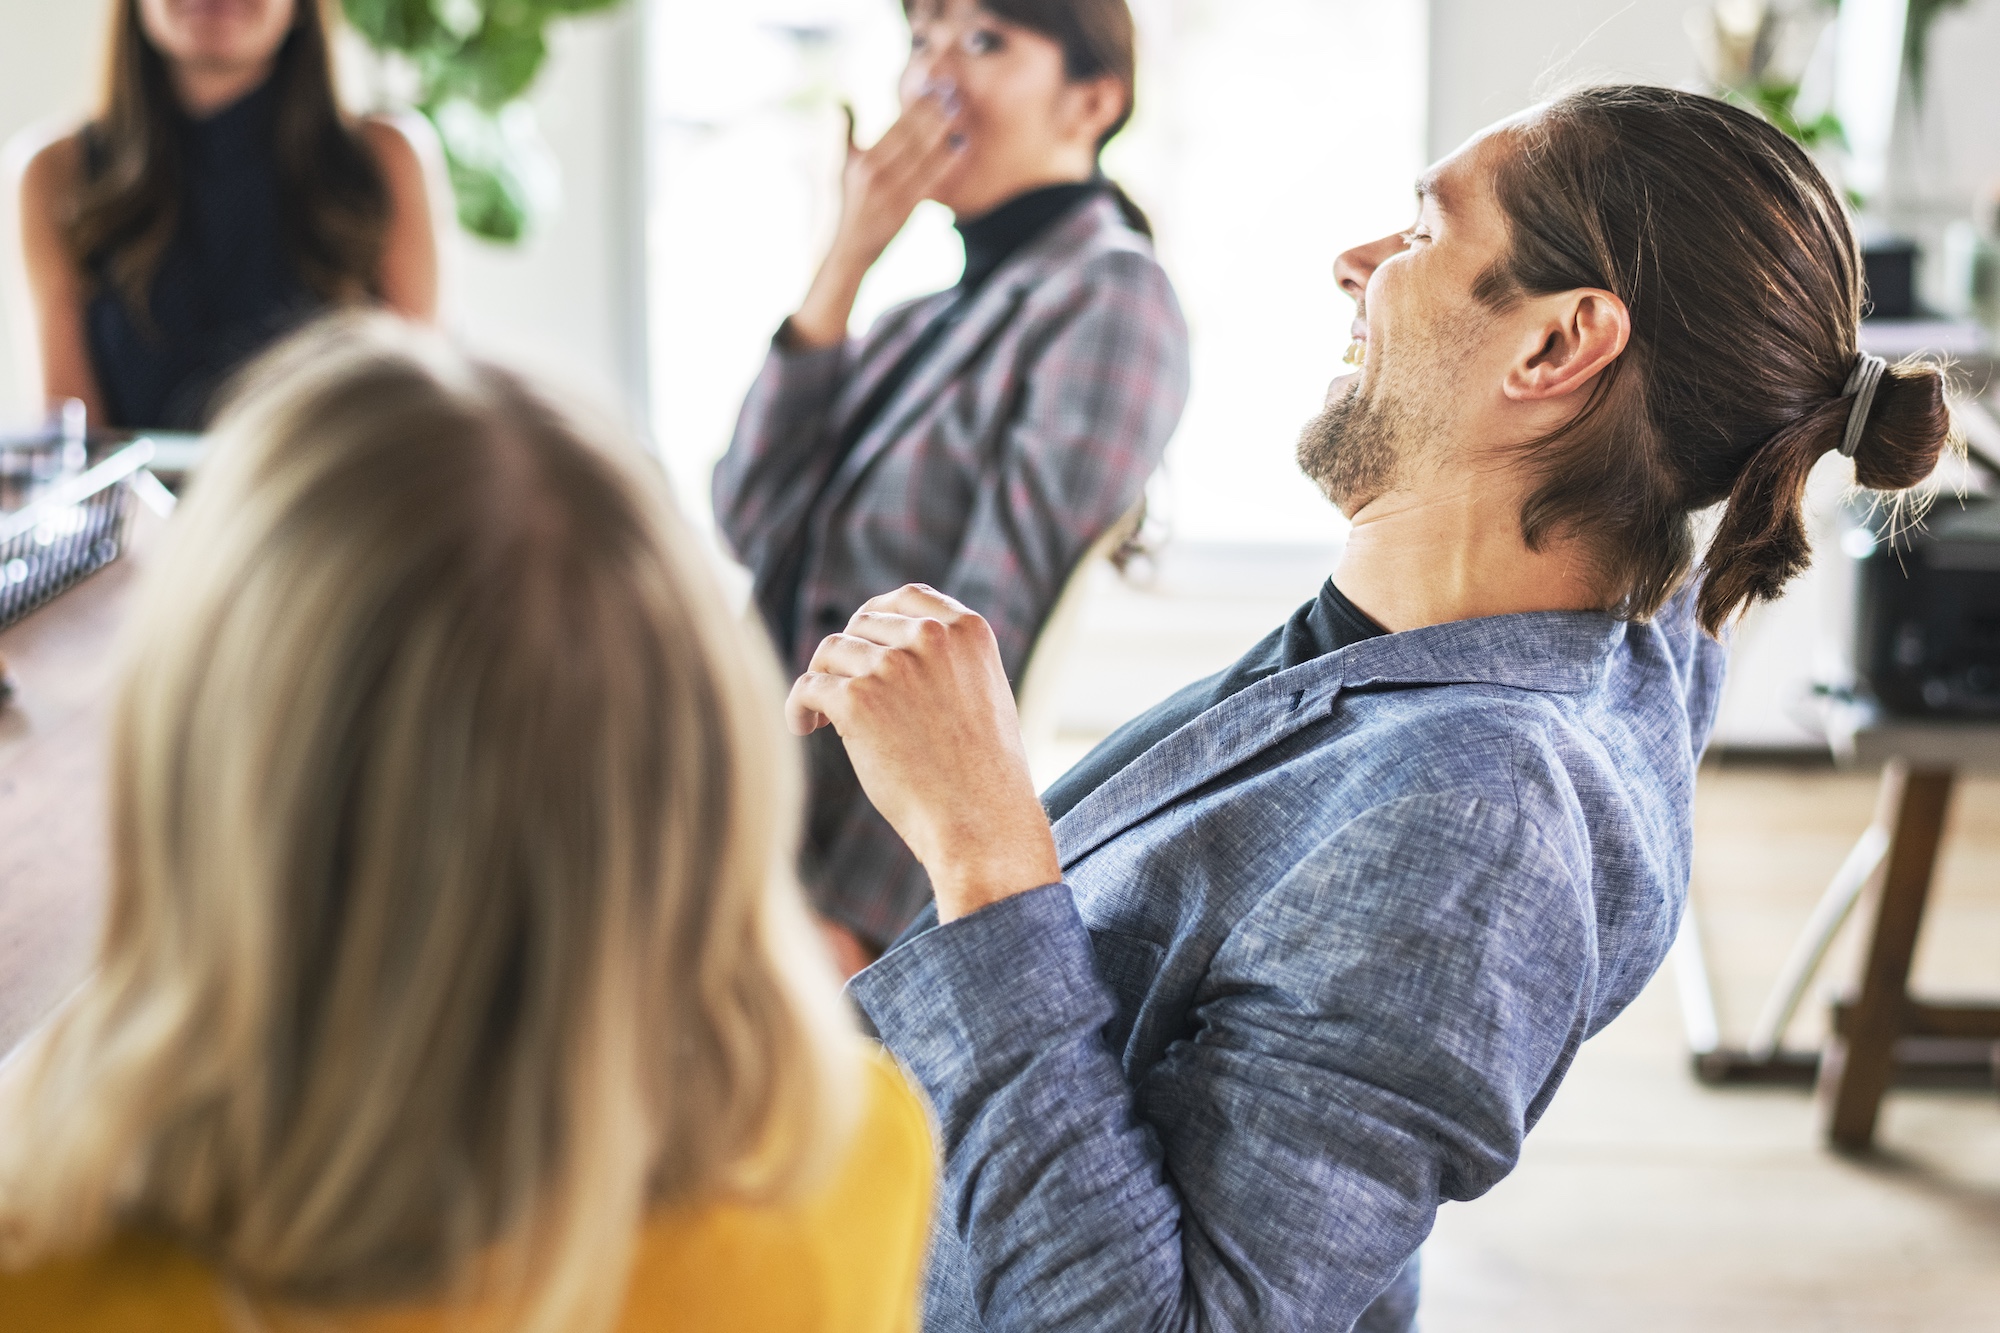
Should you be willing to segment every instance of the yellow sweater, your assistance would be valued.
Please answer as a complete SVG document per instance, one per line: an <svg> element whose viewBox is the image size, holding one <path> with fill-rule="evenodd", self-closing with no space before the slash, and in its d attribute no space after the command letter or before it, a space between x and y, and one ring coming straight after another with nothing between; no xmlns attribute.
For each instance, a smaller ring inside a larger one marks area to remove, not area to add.
<svg viewBox="0 0 2000 1333"><path fill-rule="evenodd" d="M637 1247L620 1333L659 1330L694 1333L913 1333L929 1225L935 1161L926 1111L886 1056L869 1061L867 1110L847 1156L830 1185L804 1202L781 1207L719 1206L660 1214L647 1224ZM225 1310L222 1286L208 1267L167 1241L134 1234L119 1238L96 1253L0 1277L0 1329L55 1333L238 1333ZM342 1314L262 1312L265 1328L371 1333L443 1333L467 1327L463 1314L409 1308Z"/></svg>

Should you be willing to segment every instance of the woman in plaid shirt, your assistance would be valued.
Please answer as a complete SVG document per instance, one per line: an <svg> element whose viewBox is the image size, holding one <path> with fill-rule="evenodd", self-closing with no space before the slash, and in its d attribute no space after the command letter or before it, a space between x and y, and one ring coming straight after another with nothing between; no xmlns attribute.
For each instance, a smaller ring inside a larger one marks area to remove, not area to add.
<svg viewBox="0 0 2000 1333"><path fill-rule="evenodd" d="M992 624L1009 677L1017 683L1039 631L1084 552L1136 502L1179 420L1188 386L1187 329L1141 213L1097 168L1098 152L1130 117L1135 69L1133 22L1124 0L910 0L912 54L902 82L904 114L872 149L850 148L841 225L803 305L781 328L713 482L719 528L756 577L756 600L784 658L802 671L816 644L872 596L909 582L926 582L976 610ZM810 741L810 799L802 871L848 969L865 965L925 904L931 888L921 867L860 791L840 740L829 729ZM966 244L967 268L958 286L888 311L861 339L846 332L860 281L925 197L952 208Z"/></svg>

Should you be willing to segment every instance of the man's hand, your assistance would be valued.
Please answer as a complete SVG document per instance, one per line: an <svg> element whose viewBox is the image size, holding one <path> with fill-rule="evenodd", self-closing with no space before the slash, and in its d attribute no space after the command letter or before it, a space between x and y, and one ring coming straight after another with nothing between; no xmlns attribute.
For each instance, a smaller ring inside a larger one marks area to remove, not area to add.
<svg viewBox="0 0 2000 1333"><path fill-rule="evenodd" d="M825 639L787 701L788 723L801 736L829 723L837 729L868 797L930 872L942 921L950 921L1004 898L1061 880L1061 870L1047 819L1034 790L1012 695L990 627L977 613L924 585L910 585L864 604L844 633Z"/></svg>

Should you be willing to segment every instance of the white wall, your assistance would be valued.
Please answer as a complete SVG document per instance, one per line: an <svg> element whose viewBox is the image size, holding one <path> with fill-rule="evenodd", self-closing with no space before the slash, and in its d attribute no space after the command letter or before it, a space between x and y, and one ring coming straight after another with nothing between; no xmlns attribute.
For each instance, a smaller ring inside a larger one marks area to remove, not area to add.
<svg viewBox="0 0 2000 1333"><path fill-rule="evenodd" d="M1429 147L1434 158L1449 152L1473 132L1575 81L1614 79L1681 85L1698 83L1701 71L1685 22L1697 0L1432 0ZM2000 0L1974 0L1936 20L1930 43L1930 94L1920 138L1925 193L1952 206L1967 205L2000 185Z"/></svg>
<svg viewBox="0 0 2000 1333"><path fill-rule="evenodd" d="M1942 14L1934 26L1929 53L1929 104L1925 117L1925 136L1940 154L1943 189L1967 202L1992 196L2000 187L2000 72L2000 0L1976 0L1966 8Z"/></svg>
<svg viewBox="0 0 2000 1333"><path fill-rule="evenodd" d="M496 246L459 235L447 263L446 322L470 344L531 364L623 407L635 425L646 421L644 317L646 290L643 272L643 181L640 10L636 4L615 15L560 24L552 33L551 55L534 98L540 126L561 168L563 204L551 227L517 247Z"/></svg>
<svg viewBox="0 0 2000 1333"><path fill-rule="evenodd" d="M1573 81L1614 79L1674 85L1695 79L1700 70L1684 19L1694 0L1431 0L1430 128L1428 138L1433 158L1445 155L1481 127L1508 116Z"/></svg>
<svg viewBox="0 0 2000 1333"><path fill-rule="evenodd" d="M444 317L470 343L537 365L631 411L634 422L643 421L644 358L639 230L639 155L638 11L636 6L616 16L563 24L552 33L552 54L535 97L540 123L563 172L564 206L552 226L517 249L490 246L460 236L449 238ZM110 0L0 0L0 142L40 121L84 118L96 100L104 18L111 10ZM21 373L20 332L10 323L0 330L0 417L33 409L38 394ZM8 226L0 226L9 271L13 266L12 199L7 199Z"/></svg>
<svg viewBox="0 0 2000 1333"><path fill-rule="evenodd" d="M0 145L23 131L43 123L81 120L94 103L100 83L103 20L110 8L108 0L0 0ZM8 301L6 318L0 318L0 422L39 407L39 388L24 381L22 339L26 332L14 317L14 302ZM0 199L0 270L0 294L11 295L17 284L16 199Z"/></svg>

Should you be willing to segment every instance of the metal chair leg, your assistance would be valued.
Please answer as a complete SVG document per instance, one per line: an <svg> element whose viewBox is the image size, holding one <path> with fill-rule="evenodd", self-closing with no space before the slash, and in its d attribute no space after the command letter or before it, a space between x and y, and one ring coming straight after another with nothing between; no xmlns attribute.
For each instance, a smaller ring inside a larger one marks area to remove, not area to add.
<svg viewBox="0 0 2000 1333"><path fill-rule="evenodd" d="M1768 1060L1777 1053L1798 1007L1832 944L1865 889L1874 881L1887 856L1891 838L1887 823L1879 818L1866 829L1834 875L1792 949L1752 1029L1746 1053L1753 1060Z"/></svg>

